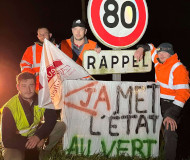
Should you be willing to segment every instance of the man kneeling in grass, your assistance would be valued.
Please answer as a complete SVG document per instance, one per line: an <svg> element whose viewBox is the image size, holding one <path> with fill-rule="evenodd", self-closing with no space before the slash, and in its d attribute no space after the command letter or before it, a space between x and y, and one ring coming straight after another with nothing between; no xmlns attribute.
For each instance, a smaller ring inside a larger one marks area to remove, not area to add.
<svg viewBox="0 0 190 160"><path fill-rule="evenodd" d="M56 122L56 114L55 110L42 108L38 107L38 97L35 91L36 85L36 78L33 74L26 72L17 75L17 86L18 94L13 97L3 106L2 121L2 132L3 152L3 156L5 160L24 160L26 151L31 150L36 150L36 151L40 150L39 159L42 160L47 157L51 150L63 136L66 128L64 122ZM47 146L44 145L47 138L49 142ZM46 122L42 123L41 122L44 116L45 121Z"/></svg>

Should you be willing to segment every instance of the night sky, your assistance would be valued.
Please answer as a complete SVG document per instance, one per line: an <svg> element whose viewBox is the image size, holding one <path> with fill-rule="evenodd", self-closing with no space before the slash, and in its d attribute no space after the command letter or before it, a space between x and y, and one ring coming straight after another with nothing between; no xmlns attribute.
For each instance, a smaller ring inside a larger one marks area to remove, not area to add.
<svg viewBox="0 0 190 160"><path fill-rule="evenodd" d="M74 19L82 18L81 0L72 0L68 1L64 0L51 1L45 0L6 0L0 0L0 106L1 106L14 95L17 93L16 88L15 76L20 72L19 64L23 54L27 47L34 44L32 43L37 40L36 31L39 26L47 26L53 34L58 44L63 39L70 38L71 34L71 24ZM184 65L190 70L190 66L189 62L190 58L190 53L189 49L190 43L189 39L190 35L190 1L186 0L177 1L169 0L149 0L147 1L149 17L147 29L144 35L138 43L139 44L151 42L156 46L163 42L171 42L174 46L174 51L177 52L179 57ZM122 75L122 80L145 81L150 80L154 80L154 69L151 73L141 74L132 74ZM96 79L107 80L111 80L111 75L106 75L102 76L97 76ZM97 41L89 29L87 35L88 38ZM99 43L99 46L106 50L110 49L108 48ZM86 4L87 6L88 0L86 0ZM135 49L134 45L131 49Z"/></svg>

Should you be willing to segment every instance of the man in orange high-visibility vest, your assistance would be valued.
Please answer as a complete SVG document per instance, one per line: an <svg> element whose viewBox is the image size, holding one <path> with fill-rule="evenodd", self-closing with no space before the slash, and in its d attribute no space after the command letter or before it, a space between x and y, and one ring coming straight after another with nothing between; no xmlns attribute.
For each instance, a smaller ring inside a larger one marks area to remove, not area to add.
<svg viewBox="0 0 190 160"><path fill-rule="evenodd" d="M52 38L52 33L50 33L48 29L44 27L40 27L42 28L38 28L37 33L37 37L39 41L35 42L35 44L31 46L28 47L25 52L20 63L21 71L22 72L29 72L35 74L36 78L36 90L39 90L39 76L40 66L41 56L43 45L44 39L46 38L48 40L52 41L54 44L54 40L50 38ZM58 45L57 46L58 48Z"/></svg>
<svg viewBox="0 0 190 160"><path fill-rule="evenodd" d="M170 160L175 160L176 157L177 139L178 136L176 131L179 121L179 117L182 109L184 105L190 96L189 83L189 74L184 65L180 62L176 53L174 52L172 44L168 43L162 43L156 49L152 44L140 45L137 46L138 48L135 53L135 57L138 61L141 60L145 51L151 51L152 60L155 65L155 81L160 84L160 100L162 116L163 116L164 132L165 146L164 151L165 155L165 159Z"/></svg>
<svg viewBox="0 0 190 160"><path fill-rule="evenodd" d="M87 31L85 23L83 20L77 19L78 20L74 20L72 26L72 32L73 36L69 39L63 40L62 41L60 45L60 49L68 56L72 59L78 64L82 66L83 54L84 51L87 50L95 50L98 54L101 50L100 46L99 48L97 44L97 43L91 40L87 39L86 35Z"/></svg>

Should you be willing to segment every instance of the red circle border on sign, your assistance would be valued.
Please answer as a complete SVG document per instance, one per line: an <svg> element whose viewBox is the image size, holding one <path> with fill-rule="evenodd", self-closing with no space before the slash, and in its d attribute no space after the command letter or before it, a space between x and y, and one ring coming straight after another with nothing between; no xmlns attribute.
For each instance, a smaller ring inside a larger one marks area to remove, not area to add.
<svg viewBox="0 0 190 160"><path fill-rule="evenodd" d="M92 24L93 25L96 32L101 39L107 43L114 46L119 47L131 45L133 43L138 40L144 30L144 29L146 25L147 16L146 11L144 0L135 0L136 3L138 8L139 14L139 20L135 29L131 34L125 37L116 37L107 32L104 28L101 22L100 17L100 7L103 0L94 0L91 5L91 12L90 12ZM98 13L98 17L97 15Z"/></svg>

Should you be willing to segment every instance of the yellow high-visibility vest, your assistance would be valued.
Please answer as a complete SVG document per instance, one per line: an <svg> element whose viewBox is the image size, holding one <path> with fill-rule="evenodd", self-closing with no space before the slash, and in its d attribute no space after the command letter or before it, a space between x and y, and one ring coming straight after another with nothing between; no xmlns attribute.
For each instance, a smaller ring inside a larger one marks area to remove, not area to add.
<svg viewBox="0 0 190 160"><path fill-rule="evenodd" d="M12 114L16 124L16 126L18 130L21 135L26 137L31 136L33 135L37 128L40 122L43 117L45 110L45 108L41 108L37 106L39 105L34 105L34 110L33 108L34 114L34 120L32 124L30 126L24 111L19 99L18 95L16 95L10 99L4 106L3 108L8 107L10 110Z"/></svg>

